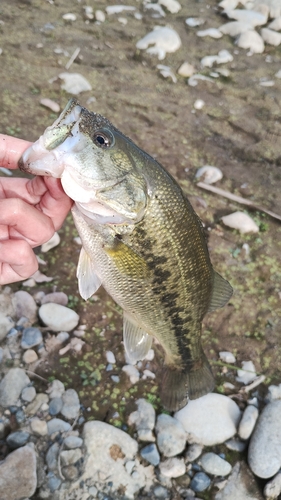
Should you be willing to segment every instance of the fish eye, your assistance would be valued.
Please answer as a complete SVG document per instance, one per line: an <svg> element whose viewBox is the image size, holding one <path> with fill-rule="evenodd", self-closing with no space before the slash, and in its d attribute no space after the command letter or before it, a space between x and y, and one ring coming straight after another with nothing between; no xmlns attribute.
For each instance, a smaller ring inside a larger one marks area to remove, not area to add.
<svg viewBox="0 0 281 500"><path fill-rule="evenodd" d="M115 141L114 142L114 137L112 133L108 130L97 130L93 135L93 141L95 145L103 149L106 149L113 146Z"/></svg>

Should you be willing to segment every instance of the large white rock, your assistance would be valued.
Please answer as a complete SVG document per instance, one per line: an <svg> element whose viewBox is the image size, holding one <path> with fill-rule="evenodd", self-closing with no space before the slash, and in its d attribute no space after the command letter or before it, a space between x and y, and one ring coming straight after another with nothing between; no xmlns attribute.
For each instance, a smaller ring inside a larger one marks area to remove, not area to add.
<svg viewBox="0 0 281 500"><path fill-rule="evenodd" d="M163 60L167 53L174 52L180 48L181 44L181 40L178 34L174 29L167 27L155 27L152 32L148 33L147 35L137 42L136 47L141 50L146 50L147 53L157 55L159 60ZM150 47L151 44L154 47Z"/></svg>
<svg viewBox="0 0 281 500"><path fill-rule="evenodd" d="M252 30L244 32L238 37L237 44L240 48L248 49L253 53L262 53L264 50L264 42L262 38L256 31Z"/></svg>
<svg viewBox="0 0 281 500"><path fill-rule="evenodd" d="M190 443L197 443L206 446L210 446L221 443L234 436L236 432L241 415L240 409L235 402L226 396L218 394L212 393L198 399L190 401L183 409L175 413L174 417L180 421L187 433L187 441Z"/></svg>
<svg viewBox="0 0 281 500"><path fill-rule="evenodd" d="M32 446L28 445L17 449L8 455L5 460L0 463L0 494L1 500L18 500L24 498L31 497L35 492L37 485L36 462L36 454Z"/></svg>
<svg viewBox="0 0 281 500"><path fill-rule="evenodd" d="M263 28L261 31L261 35L264 41L269 44L275 46L277 46L281 44L281 33L277 33L276 31L266 28Z"/></svg>
<svg viewBox="0 0 281 500"><path fill-rule="evenodd" d="M238 211L223 217L221 219L224 224L225 225L231 228L236 229L242 234L251 232L255 233L259 232L259 229L257 225L250 216L243 212Z"/></svg>
<svg viewBox="0 0 281 500"><path fill-rule="evenodd" d="M47 303L42 305L39 309L39 315L44 324L50 328L53 331L57 332L64 331L68 332L72 330L77 326L79 321L79 317L77 313L71 309L56 303Z"/></svg>
<svg viewBox="0 0 281 500"><path fill-rule="evenodd" d="M248 23L241 21L233 21L225 24L224 24L218 28L221 32L221 33L229 35L233 37L235 37L246 31L252 30L252 25Z"/></svg>
<svg viewBox="0 0 281 500"><path fill-rule="evenodd" d="M248 462L253 473L260 478L270 478L278 472L281 466L281 401L277 400L267 405L262 412L259 418L251 438L248 453Z"/></svg>
<svg viewBox="0 0 281 500"><path fill-rule="evenodd" d="M236 9L232 10L226 10L225 12L230 19L235 19L238 21L240 21L248 23L254 28L254 27L266 24L267 20L267 17L259 12L251 10L243 9Z"/></svg>

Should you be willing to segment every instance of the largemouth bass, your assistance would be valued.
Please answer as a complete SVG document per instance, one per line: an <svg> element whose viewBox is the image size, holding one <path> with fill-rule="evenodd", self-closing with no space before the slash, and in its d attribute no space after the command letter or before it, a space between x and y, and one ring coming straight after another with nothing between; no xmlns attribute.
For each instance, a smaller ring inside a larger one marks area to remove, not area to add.
<svg viewBox="0 0 281 500"><path fill-rule="evenodd" d="M74 221L82 241L77 273L80 294L86 301L102 285L124 311L123 337L126 352L132 362L145 358L154 336L163 348L165 355L161 385L162 404L170 411L175 411L187 404L188 398L195 399L214 389L214 378L200 342L202 319L207 312L223 306L233 294L229 283L213 270L201 222L179 186L169 173L155 160L120 132L103 116L90 112L72 98L60 116L23 155L19 163L20 169L33 174L61 178L63 189L75 202L72 210Z"/></svg>

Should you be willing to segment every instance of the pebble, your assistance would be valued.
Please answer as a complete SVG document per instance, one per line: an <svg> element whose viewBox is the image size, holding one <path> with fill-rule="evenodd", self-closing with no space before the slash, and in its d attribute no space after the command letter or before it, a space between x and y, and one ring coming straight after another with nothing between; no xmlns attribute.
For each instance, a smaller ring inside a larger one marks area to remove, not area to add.
<svg viewBox="0 0 281 500"><path fill-rule="evenodd" d="M37 487L36 460L36 454L33 448L29 445L17 449L9 454L0 464L0 482L1 500L15 500L32 497Z"/></svg>
<svg viewBox="0 0 281 500"><path fill-rule="evenodd" d="M192 462L196 460L197 460L202 453L203 449L203 446L198 444L190 444L188 447L187 452L186 450L185 458L187 462Z"/></svg>
<svg viewBox="0 0 281 500"><path fill-rule="evenodd" d="M208 165L206 165L198 169L195 176L198 180L199 179L207 184L212 184L222 179L223 175L220 169L216 167Z"/></svg>
<svg viewBox="0 0 281 500"><path fill-rule="evenodd" d="M190 27L196 27L201 25L205 23L205 20L202 18L198 18L190 17L185 20L185 23Z"/></svg>
<svg viewBox="0 0 281 500"><path fill-rule="evenodd" d="M101 10L96 10L95 13L95 17L96 21L101 22L105 22L106 17L104 12Z"/></svg>
<svg viewBox="0 0 281 500"><path fill-rule="evenodd" d="M214 81L210 78L204 75L198 74L193 74L188 80L188 85L193 87L198 85L198 80L206 81L214 83L212 82Z"/></svg>
<svg viewBox="0 0 281 500"><path fill-rule="evenodd" d="M270 480L266 485L263 492L266 499L270 499L270 500L279 498L279 496L281 493L281 472L280 472Z"/></svg>
<svg viewBox="0 0 281 500"><path fill-rule="evenodd" d="M225 363L230 364L232 364L236 362L236 359L233 353L226 351L222 351L218 353L220 354L219 355L220 359L221 360Z"/></svg>
<svg viewBox="0 0 281 500"><path fill-rule="evenodd" d="M71 427L69 423L57 418L54 418L47 422L48 430L48 434L51 435L54 433L59 432L65 432L69 431Z"/></svg>
<svg viewBox="0 0 281 500"><path fill-rule="evenodd" d="M47 422L38 418L34 417L30 422L30 426L32 433L36 435L37 436L44 436L48 434Z"/></svg>
<svg viewBox="0 0 281 500"><path fill-rule="evenodd" d="M276 400L281 399L281 384L277 385L279 386L274 385L270 385L268 388L268 392L265 399L267 403Z"/></svg>
<svg viewBox="0 0 281 500"><path fill-rule="evenodd" d="M272 30L279 31L281 30L281 16L277 17L268 25L268 28Z"/></svg>
<svg viewBox="0 0 281 500"><path fill-rule="evenodd" d="M54 113L58 113L60 112L60 108L59 104L52 100L48 98L44 98L40 100L40 104L45 107L52 110Z"/></svg>
<svg viewBox="0 0 281 500"><path fill-rule="evenodd" d="M147 53L157 55L159 60L163 60L167 53L172 53L179 49L181 45L181 40L177 32L171 28L167 27L155 27L152 32L148 33L145 37L138 41L136 45L137 49L146 50ZM152 47L149 45L155 45Z"/></svg>
<svg viewBox="0 0 281 500"><path fill-rule="evenodd" d="M210 478L203 472L199 472L195 474L191 481L190 488L196 492L200 492L204 491L210 486L211 482Z"/></svg>
<svg viewBox="0 0 281 500"><path fill-rule="evenodd" d="M56 398L57 397L61 397L65 390L64 384L59 380L55 379L51 384L46 392L49 394L50 399Z"/></svg>
<svg viewBox="0 0 281 500"><path fill-rule="evenodd" d="M159 468L162 475L169 478L176 478L183 475L186 471L186 466L185 468L184 460L179 458L173 457L174 458L169 458L166 460L160 463Z"/></svg>
<svg viewBox="0 0 281 500"><path fill-rule="evenodd" d="M222 222L228 227L235 229L236 229L242 234L251 233L258 233L259 229L257 225L251 217L245 213L240 211L237 211L233 213L228 215L221 218Z"/></svg>
<svg viewBox="0 0 281 500"><path fill-rule="evenodd" d="M209 56L205 56L205 57L201 59L201 65L204 67L212 67L214 63L219 64L224 64L228 62L232 62L233 61L233 57L228 50L222 50L220 51L219 51L218 55Z"/></svg>
<svg viewBox="0 0 281 500"><path fill-rule="evenodd" d="M79 398L77 392L73 389L68 389L62 394L62 398L63 406L61 410L61 414L66 418L71 420L76 418L78 416L80 409L80 403Z"/></svg>
<svg viewBox="0 0 281 500"><path fill-rule="evenodd" d="M224 443L228 449L233 450L231 451L236 451L240 453L244 452L246 448L247 444L247 443L238 439L229 439Z"/></svg>
<svg viewBox="0 0 281 500"><path fill-rule="evenodd" d="M136 401L136 406L137 404L138 409L129 415L128 422L129 425L135 425L138 435L138 439L141 441L147 441L154 442L155 438L152 432L154 428L155 424L155 411L152 405L144 399L142 398Z"/></svg>
<svg viewBox="0 0 281 500"><path fill-rule="evenodd" d="M60 241L60 237L58 233L56 231L54 234L48 241L41 245L41 252L45 253L59 245ZM68 73L63 73L66 74Z"/></svg>
<svg viewBox="0 0 281 500"><path fill-rule="evenodd" d="M73 465L71 465L63 467L62 471L65 478L70 480L71 481L75 481L73 480L77 479L79 473L77 469L78 468ZM97 492L96 488L95 487L91 487L88 491L90 495L95 496ZM93 491L92 493L90 492Z"/></svg>
<svg viewBox="0 0 281 500"><path fill-rule="evenodd" d="M227 481L221 490L215 496L215 500L256 500L263 500L263 497L260 492L260 488L255 479L249 470L246 464L241 462L237 462L234 466L230 475Z"/></svg>
<svg viewBox="0 0 281 500"><path fill-rule="evenodd" d="M218 28L222 33L230 36L235 37L245 32L250 31L253 29L251 24L241 21L233 21L225 24L224 24Z"/></svg>
<svg viewBox="0 0 281 500"><path fill-rule="evenodd" d="M246 385L252 382L257 376L255 367L252 361L242 361L242 369L238 370L236 379L237 381Z"/></svg>
<svg viewBox="0 0 281 500"><path fill-rule="evenodd" d="M267 28L263 28L261 31L261 35L264 41L269 44L275 46L277 46L281 44L281 33L277 33L277 32Z"/></svg>
<svg viewBox="0 0 281 500"><path fill-rule="evenodd" d="M139 372L135 366L131 365L126 365L122 367L122 371L124 371L129 377L132 384L138 383L140 376Z"/></svg>
<svg viewBox="0 0 281 500"><path fill-rule="evenodd" d="M44 295L44 296L41 300L41 306L42 304L51 303L49 302L59 304L63 306L66 306L68 302L68 296L63 292L55 292Z"/></svg>
<svg viewBox="0 0 281 500"><path fill-rule="evenodd" d="M58 456L60 447L59 443L55 442L55 443L51 445L46 454L46 460L47 466L50 471L58 469L57 468L58 460Z"/></svg>
<svg viewBox="0 0 281 500"><path fill-rule="evenodd" d="M29 415L35 415L41 408L44 404L48 403L48 397L46 394L42 393L38 393L34 399L26 408L26 414Z"/></svg>
<svg viewBox="0 0 281 500"><path fill-rule="evenodd" d="M262 412L258 420L254 431L251 438L248 453L248 462L253 473L260 478L269 478L277 473L281 466L281 401L277 400L267 405Z"/></svg>
<svg viewBox="0 0 281 500"><path fill-rule="evenodd" d="M237 46L245 49L249 49L252 53L263 53L264 51L264 42L262 38L256 31L252 30L248 31L246 31L241 34L237 40Z"/></svg>
<svg viewBox="0 0 281 500"><path fill-rule="evenodd" d="M16 405L21 393L24 388L30 384L30 380L23 369L19 368L11 368L7 373L2 380L0 384L0 406L7 407L14 405Z"/></svg>
<svg viewBox="0 0 281 500"><path fill-rule="evenodd" d="M118 14L125 11L134 11L137 9L133 6L121 5L113 5L111 6L107 6L105 10L108 15L117 14Z"/></svg>
<svg viewBox="0 0 281 500"><path fill-rule="evenodd" d="M47 484L48 487L52 493L58 489L60 487L61 483L61 479L54 475L50 476L52 477L49 477Z"/></svg>
<svg viewBox="0 0 281 500"><path fill-rule="evenodd" d="M22 358L24 363L29 364L34 362L38 359L38 355L37 354L34 350L30 349L27 349L24 353Z"/></svg>
<svg viewBox="0 0 281 500"><path fill-rule="evenodd" d="M230 9L230 10L234 9L238 6L239 2L239 0L222 0L219 4L220 7L224 9Z"/></svg>
<svg viewBox="0 0 281 500"><path fill-rule="evenodd" d="M5 315L6 314L0 312L0 342L3 341L6 336L11 328L13 328L15 325L14 321L9 317Z"/></svg>
<svg viewBox="0 0 281 500"><path fill-rule="evenodd" d="M195 70L194 66L187 62L184 62L179 68L177 72L180 75L184 77L188 77L192 76L195 72Z"/></svg>
<svg viewBox="0 0 281 500"><path fill-rule="evenodd" d="M22 334L21 347L24 349L29 349L42 343L43 339L41 331L37 328L31 327L24 329Z"/></svg>
<svg viewBox="0 0 281 500"><path fill-rule="evenodd" d="M254 406L253 405L249 405L245 409L240 422L238 430L238 434L242 440L248 440L252 433L259 415L258 409Z"/></svg>
<svg viewBox="0 0 281 500"><path fill-rule="evenodd" d="M84 76L78 73L59 73L59 78L65 82L61 84L61 88L67 92L71 94L76 95L80 94L80 93L92 90L92 86ZM43 252L42 248L41 249Z"/></svg>
<svg viewBox="0 0 281 500"><path fill-rule="evenodd" d="M62 344L68 340L69 338L69 334L66 332L61 332L56 336L56 340L61 344ZM74 332L73 332L74 334L76 333Z"/></svg>
<svg viewBox="0 0 281 500"><path fill-rule="evenodd" d="M229 18L248 23L254 28L254 27L266 24L267 20L267 16L266 16L259 12L253 10L241 9L236 9L234 10L226 10L225 12L226 14Z"/></svg>
<svg viewBox="0 0 281 500"><path fill-rule="evenodd" d="M42 305L39 309L39 315L44 324L53 331L57 332L64 331L68 332L74 329L78 325L79 321L79 317L77 313L71 309L61 305L53 303L48 303Z"/></svg>
<svg viewBox="0 0 281 500"><path fill-rule="evenodd" d="M170 498L170 495L168 490L162 486L160 484L153 489L153 492L156 498L165 499Z"/></svg>
<svg viewBox="0 0 281 500"><path fill-rule="evenodd" d="M116 364L116 359L114 353L111 351L107 351L106 354L106 358L108 363L112 364Z"/></svg>
<svg viewBox="0 0 281 500"><path fill-rule="evenodd" d="M76 436L67 436L64 440L64 444L66 448L70 449L74 449L79 448L83 445L83 441L80 437Z"/></svg>
<svg viewBox="0 0 281 500"><path fill-rule="evenodd" d="M165 78L171 78L171 79L175 84L177 81L177 79L175 75L169 66L164 65L160 64L161 65L157 65L157 69L159 69L161 75Z"/></svg>
<svg viewBox="0 0 281 500"><path fill-rule="evenodd" d="M19 319L24 316L29 320L31 324L35 322L37 318L37 306L35 301L31 295L27 292L21 290L14 293L12 300L16 318Z"/></svg>
<svg viewBox="0 0 281 500"><path fill-rule="evenodd" d="M34 400L34 399L36 396L36 391L34 387L32 386L28 386L23 389L21 393L21 399L25 402L29 403Z"/></svg>
<svg viewBox="0 0 281 500"><path fill-rule="evenodd" d="M66 466L75 464L82 457L82 453L80 449L78 447L77 449L73 449L69 450L61 451L60 454L61 461L63 466Z"/></svg>
<svg viewBox="0 0 281 500"><path fill-rule="evenodd" d="M158 0L158 3L166 8L169 12L174 14L179 12L181 10L181 6L179 2L176 0Z"/></svg>
<svg viewBox="0 0 281 500"><path fill-rule="evenodd" d="M227 475L231 472L232 467L230 463L229 463L218 455L212 452L210 452L202 455L199 462L202 466L205 471L206 472L212 475L217 476L221 476L223 477Z"/></svg>
<svg viewBox="0 0 281 500"><path fill-rule="evenodd" d="M166 457L173 457L181 453L185 449L186 443L186 432L181 423L177 420L169 415L162 414L157 417L156 428L155 427L157 438L157 445L161 453Z"/></svg>
<svg viewBox="0 0 281 500"><path fill-rule="evenodd" d="M196 31L198 32L196 33L198 37L202 37L209 36L212 38L218 39L222 37L222 34L220 30L216 28L209 28L205 30Z"/></svg>
<svg viewBox="0 0 281 500"><path fill-rule="evenodd" d="M151 17L155 18L159 18L167 16L166 15L160 4L158 4L148 3L144 5L145 10L147 10L151 11Z"/></svg>
<svg viewBox="0 0 281 500"><path fill-rule="evenodd" d="M51 416L55 416L61 412L63 406L63 402L61 397L56 397L52 399L51 400L49 404L49 413Z"/></svg>
<svg viewBox="0 0 281 500"><path fill-rule="evenodd" d="M155 444L153 443L144 447L140 452L141 456L148 462L154 466L156 466L159 464L160 460L160 456L157 448Z"/></svg>
<svg viewBox="0 0 281 500"><path fill-rule="evenodd" d="M30 435L28 432L22 431L16 431L10 434L9 434L6 440L6 441L8 445L11 449L16 449L23 446L28 442Z"/></svg>
<svg viewBox="0 0 281 500"><path fill-rule="evenodd" d="M173 416L181 422L187 433L187 441L192 444L193 443L201 444L206 446L210 446L224 442L235 434L240 419L241 413L239 408L235 402L226 396L218 394L212 393L195 400L189 401L188 405L179 411Z"/></svg>

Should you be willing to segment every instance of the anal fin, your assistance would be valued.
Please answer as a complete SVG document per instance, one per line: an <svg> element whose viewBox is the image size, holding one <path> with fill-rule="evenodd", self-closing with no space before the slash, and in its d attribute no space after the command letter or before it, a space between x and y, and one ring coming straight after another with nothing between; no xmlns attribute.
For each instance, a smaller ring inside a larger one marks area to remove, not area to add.
<svg viewBox="0 0 281 500"><path fill-rule="evenodd" d="M79 292L83 299L86 300L94 294L102 284L100 279L95 272L94 265L89 256L82 247L80 254L77 268L77 272L78 284Z"/></svg>
<svg viewBox="0 0 281 500"><path fill-rule="evenodd" d="M140 360L144 359L152 345L152 336L148 334L138 325L124 312L124 317L123 334L124 344L127 355L129 358L131 363L133 364Z"/></svg>
<svg viewBox="0 0 281 500"><path fill-rule="evenodd" d="M231 297L233 293L233 289L227 280L226 280L215 271L213 271L213 284L212 295L208 311L209 312L222 307L228 302Z"/></svg>

